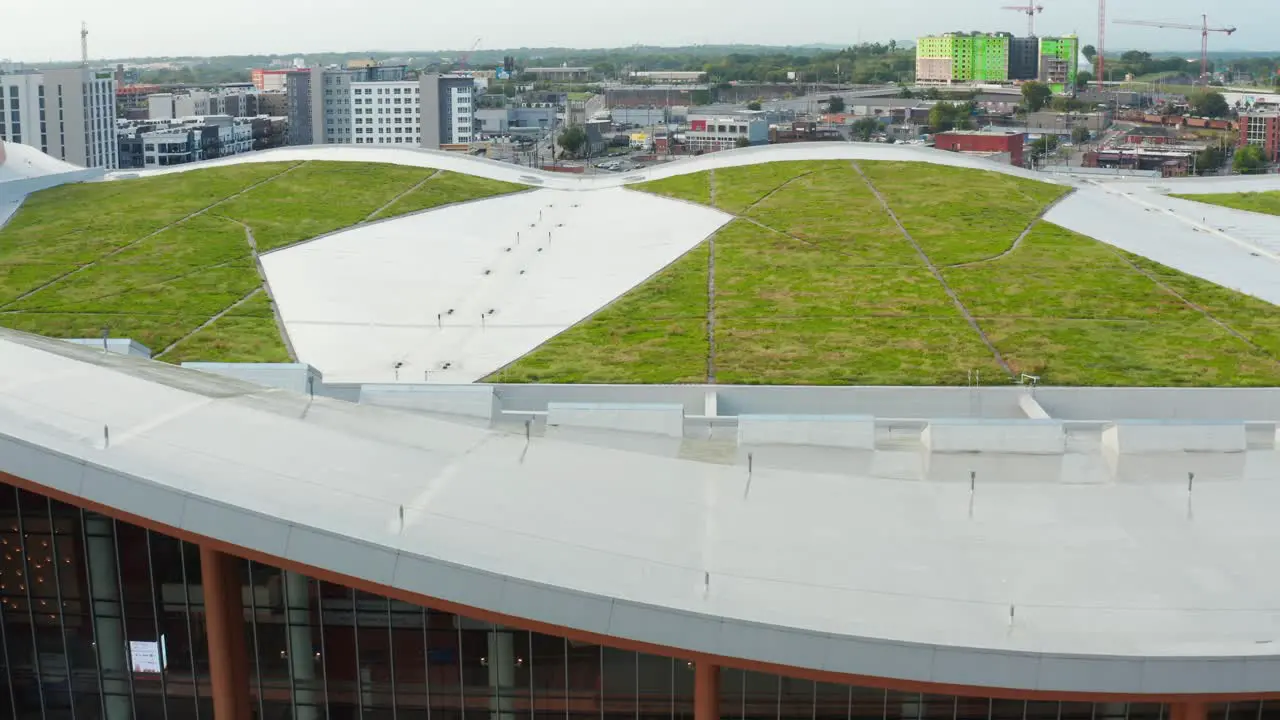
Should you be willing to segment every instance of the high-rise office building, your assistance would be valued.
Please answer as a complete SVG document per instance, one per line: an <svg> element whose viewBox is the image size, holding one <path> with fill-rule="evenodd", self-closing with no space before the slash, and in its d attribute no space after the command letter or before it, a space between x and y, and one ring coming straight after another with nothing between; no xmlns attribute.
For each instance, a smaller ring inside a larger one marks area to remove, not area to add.
<svg viewBox="0 0 1280 720"><path fill-rule="evenodd" d="M312 112L312 72L305 70L289 73L286 77L286 95L289 145L308 145L314 142L314 136Z"/></svg>
<svg viewBox="0 0 1280 720"><path fill-rule="evenodd" d="M407 79L404 66L362 68L317 68L288 76L289 114L291 144L388 144L438 148L445 145L470 143L475 137L474 103L475 81L470 76L426 74L417 79Z"/></svg>
<svg viewBox="0 0 1280 720"><path fill-rule="evenodd" d="M115 130L115 76L111 70L97 71L80 68L34 73L0 75L0 139L32 146L51 156L84 167L114 169L119 166Z"/></svg>
<svg viewBox="0 0 1280 720"><path fill-rule="evenodd" d="M422 147L438 148L442 145L469 143L474 137L474 79L468 76L454 75L424 74L420 80Z"/></svg>
<svg viewBox="0 0 1280 720"><path fill-rule="evenodd" d="M393 144L417 146L422 142L421 121L420 82L404 80L400 81L354 82L350 85L350 105L352 116L352 128L355 144Z"/></svg>

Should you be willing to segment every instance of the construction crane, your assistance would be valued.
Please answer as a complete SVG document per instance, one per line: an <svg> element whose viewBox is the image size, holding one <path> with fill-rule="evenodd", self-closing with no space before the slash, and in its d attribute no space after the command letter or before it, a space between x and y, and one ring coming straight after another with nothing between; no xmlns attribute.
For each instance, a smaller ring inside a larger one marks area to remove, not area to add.
<svg viewBox="0 0 1280 720"><path fill-rule="evenodd" d="M1105 38L1106 4L1106 0L1098 0L1098 33L1094 67L1097 83L1097 88L1100 92L1104 90Z"/></svg>
<svg viewBox="0 0 1280 720"><path fill-rule="evenodd" d="M1199 30L1201 34L1201 66L1200 81L1206 84L1208 77L1208 38L1210 32L1219 32L1230 36L1238 29L1234 27L1224 27L1218 28L1210 27L1207 20L1207 15L1202 15L1202 23L1198 25L1154 21L1132 20L1119 20L1113 21L1117 24L1152 27L1168 29L1191 30Z"/></svg>
<svg viewBox="0 0 1280 720"><path fill-rule="evenodd" d="M1035 37L1035 14L1043 12L1044 8L1042 5L1024 5L1022 6L1002 6L1002 9L1018 11L1026 14L1028 18L1028 37Z"/></svg>
<svg viewBox="0 0 1280 720"><path fill-rule="evenodd" d="M88 51L87 40L88 36L87 23L82 21L82 25L80 34L81 38L81 67L84 68L88 67Z"/></svg>
<svg viewBox="0 0 1280 720"><path fill-rule="evenodd" d="M478 36L467 51L461 54L459 60L460 68L464 70L467 69L469 59L471 55L476 49L480 43L482 38Z"/></svg>

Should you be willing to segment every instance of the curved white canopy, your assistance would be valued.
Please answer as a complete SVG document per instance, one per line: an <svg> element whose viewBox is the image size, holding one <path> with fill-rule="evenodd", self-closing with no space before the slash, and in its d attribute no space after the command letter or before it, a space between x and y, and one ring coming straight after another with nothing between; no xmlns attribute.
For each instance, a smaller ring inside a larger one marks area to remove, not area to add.
<svg viewBox="0 0 1280 720"><path fill-rule="evenodd" d="M1280 536L1280 483L1237 475L1203 483L1190 503L1184 482L1040 483L1012 472L999 473L971 496L967 483L921 482L757 464L749 484L744 466L664 456L610 445L509 433L400 412L287 393L52 340L0 331L0 470L62 492L181 529L300 563L489 611L685 650L825 670L919 681L1037 690L1140 693L1262 692L1276 689L1280 577L1272 571ZM1276 476L1275 451L1254 456L1264 478Z"/></svg>

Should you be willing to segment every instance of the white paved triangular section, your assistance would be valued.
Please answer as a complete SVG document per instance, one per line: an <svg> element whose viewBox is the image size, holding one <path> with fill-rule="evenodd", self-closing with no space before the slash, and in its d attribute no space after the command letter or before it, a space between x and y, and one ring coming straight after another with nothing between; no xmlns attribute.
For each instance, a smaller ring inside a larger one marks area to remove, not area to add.
<svg viewBox="0 0 1280 720"><path fill-rule="evenodd" d="M263 256L263 262L289 336L301 359L321 369L327 381L379 382L394 381L470 382L486 376L596 311L678 258L732 218L709 208L613 187L589 193L539 190L464 204L353 229Z"/></svg>

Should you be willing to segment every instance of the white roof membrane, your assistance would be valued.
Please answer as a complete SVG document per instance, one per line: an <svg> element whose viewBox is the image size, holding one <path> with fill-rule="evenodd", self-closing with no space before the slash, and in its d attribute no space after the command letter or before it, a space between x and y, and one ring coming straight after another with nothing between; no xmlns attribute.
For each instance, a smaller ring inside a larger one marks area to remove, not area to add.
<svg viewBox="0 0 1280 720"><path fill-rule="evenodd" d="M481 609L681 650L855 674L962 685L1068 692L1189 693L1274 691L1277 677L1280 577L1273 571L1280 486L1260 476L1206 477L1190 496L1176 457L1166 464L1171 480L1047 483L1004 467L1012 458L991 452L952 458L954 480L898 480L858 469L808 469L757 448L753 474L742 464L625 449L597 434L589 445L570 434L539 436L457 424L419 415L290 393L0 330L0 363L7 371L0 393L0 471L184 530L308 565ZM973 491L968 481L969 461L985 463ZM1275 467L1275 450L1260 450L1259 462Z"/></svg>
<svg viewBox="0 0 1280 720"><path fill-rule="evenodd" d="M355 228L263 256L262 261L285 327L300 358L320 369L329 381L389 382L394 381L471 382L499 369L589 315L675 260L732 218L709 208L618 188L583 193L544 189L459 205Z"/></svg>

